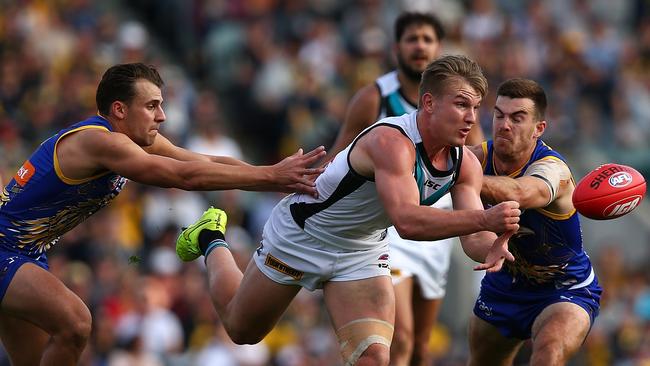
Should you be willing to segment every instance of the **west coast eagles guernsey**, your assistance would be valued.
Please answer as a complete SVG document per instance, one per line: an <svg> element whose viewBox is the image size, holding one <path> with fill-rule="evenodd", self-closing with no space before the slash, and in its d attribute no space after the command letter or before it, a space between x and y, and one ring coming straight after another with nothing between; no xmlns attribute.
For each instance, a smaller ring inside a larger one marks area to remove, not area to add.
<svg viewBox="0 0 650 366"><path fill-rule="evenodd" d="M113 131L107 120L99 116L95 116L62 130L42 143L32 155L21 167L5 188L0 203L0 245L3 249L26 255L38 260L45 258L45 253L61 236L110 202L121 190L127 179L111 172L107 172L82 180L71 179L64 176L60 168L56 153L57 144L64 136L82 130L92 128Z"/></svg>
<svg viewBox="0 0 650 366"><path fill-rule="evenodd" d="M288 195L276 208L281 214L271 216L268 223L273 231L281 235L284 230L301 230L317 239L344 250L366 250L385 243L386 228L392 225L379 198L374 181L357 174L351 166L349 160L349 155L359 138L378 126L385 126L396 128L412 141L416 154L416 158L413 170L414 178L419 188L421 205L430 205L447 193L457 179L462 159L462 148L451 148L448 163L448 170L440 171L434 168L427 156L416 123L417 111L411 114L383 119L364 130L348 147L337 155L324 172L316 181L316 187L319 193L319 199L303 194ZM292 225L288 226L282 222L282 217L291 216Z"/></svg>
<svg viewBox="0 0 650 366"><path fill-rule="evenodd" d="M539 291L545 289L551 291L560 289L579 288L589 285L595 277L589 258L583 249L582 236L578 214L575 210L565 215L558 215L541 208L524 210L520 217L520 231L509 241L509 249L515 257L515 262L506 262L505 268L499 272L486 274L483 280L483 284L493 288L513 290L526 290ZM564 157L539 140L529 160L522 168L509 176L513 178L523 176L530 165L536 162L547 159L557 159L565 163ZM482 163L485 175L496 175L493 163L493 141L483 142L484 159Z"/></svg>

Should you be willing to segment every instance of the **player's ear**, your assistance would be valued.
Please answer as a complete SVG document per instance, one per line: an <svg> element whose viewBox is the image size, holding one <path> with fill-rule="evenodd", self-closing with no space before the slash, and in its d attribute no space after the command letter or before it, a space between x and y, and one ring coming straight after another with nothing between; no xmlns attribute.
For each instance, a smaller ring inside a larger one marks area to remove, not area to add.
<svg viewBox="0 0 650 366"><path fill-rule="evenodd" d="M127 107L126 104L120 101L114 101L111 105L111 111L114 116L119 119L124 119L126 116L126 111Z"/></svg>
<svg viewBox="0 0 650 366"><path fill-rule="evenodd" d="M540 138L543 134L545 130L547 123L545 120L541 120L536 123L534 135L535 138Z"/></svg>
<svg viewBox="0 0 650 366"><path fill-rule="evenodd" d="M419 109L423 109L430 113L432 113L435 106L435 99L433 95L429 92L425 92L420 99L419 105L418 107Z"/></svg>

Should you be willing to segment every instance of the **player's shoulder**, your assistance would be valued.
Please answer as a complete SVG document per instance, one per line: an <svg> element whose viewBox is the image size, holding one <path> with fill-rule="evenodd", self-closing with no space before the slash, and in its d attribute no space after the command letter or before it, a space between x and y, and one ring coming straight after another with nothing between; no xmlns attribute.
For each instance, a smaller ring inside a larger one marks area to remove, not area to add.
<svg viewBox="0 0 650 366"><path fill-rule="evenodd" d="M472 177L478 175L482 175L481 163L477 157L472 151L469 146L462 146L462 159L460 169L460 177Z"/></svg>
<svg viewBox="0 0 650 366"><path fill-rule="evenodd" d="M359 138L359 142L368 148L377 152L383 155L415 154L415 146L410 138L399 127L389 124L377 124L367 131L364 135Z"/></svg>
<svg viewBox="0 0 650 366"><path fill-rule="evenodd" d="M380 92L376 83L372 83L364 86L356 92L353 98L351 103L355 104L361 107L379 106L381 100L381 96Z"/></svg>
<svg viewBox="0 0 650 366"><path fill-rule="evenodd" d="M75 144L89 153L94 153L117 148L128 145L135 144L127 135L119 132L115 132L102 128L86 128L75 132L65 139L68 144Z"/></svg>
<svg viewBox="0 0 650 366"><path fill-rule="evenodd" d="M356 133L375 122L380 113L381 101L381 96L377 88L374 84L370 84L363 87L355 93L347 108L345 124L349 126L356 126Z"/></svg>

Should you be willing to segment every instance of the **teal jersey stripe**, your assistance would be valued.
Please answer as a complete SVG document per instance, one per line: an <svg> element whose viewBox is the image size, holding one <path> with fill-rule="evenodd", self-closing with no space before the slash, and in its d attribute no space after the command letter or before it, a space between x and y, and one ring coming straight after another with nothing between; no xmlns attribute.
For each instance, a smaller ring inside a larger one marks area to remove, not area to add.
<svg viewBox="0 0 650 366"><path fill-rule="evenodd" d="M388 102L392 111L395 115L395 116L399 116L404 114L407 112L406 111L399 97L398 92L392 92L388 97Z"/></svg>

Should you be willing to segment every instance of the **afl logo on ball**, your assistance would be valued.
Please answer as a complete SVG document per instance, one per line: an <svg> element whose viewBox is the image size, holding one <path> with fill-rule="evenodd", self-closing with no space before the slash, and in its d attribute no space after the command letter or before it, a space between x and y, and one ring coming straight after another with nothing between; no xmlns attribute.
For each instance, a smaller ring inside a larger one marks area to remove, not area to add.
<svg viewBox="0 0 650 366"><path fill-rule="evenodd" d="M629 173L625 172L619 172L612 175L609 179L609 185L615 188L621 188L626 186L632 183L632 177Z"/></svg>

